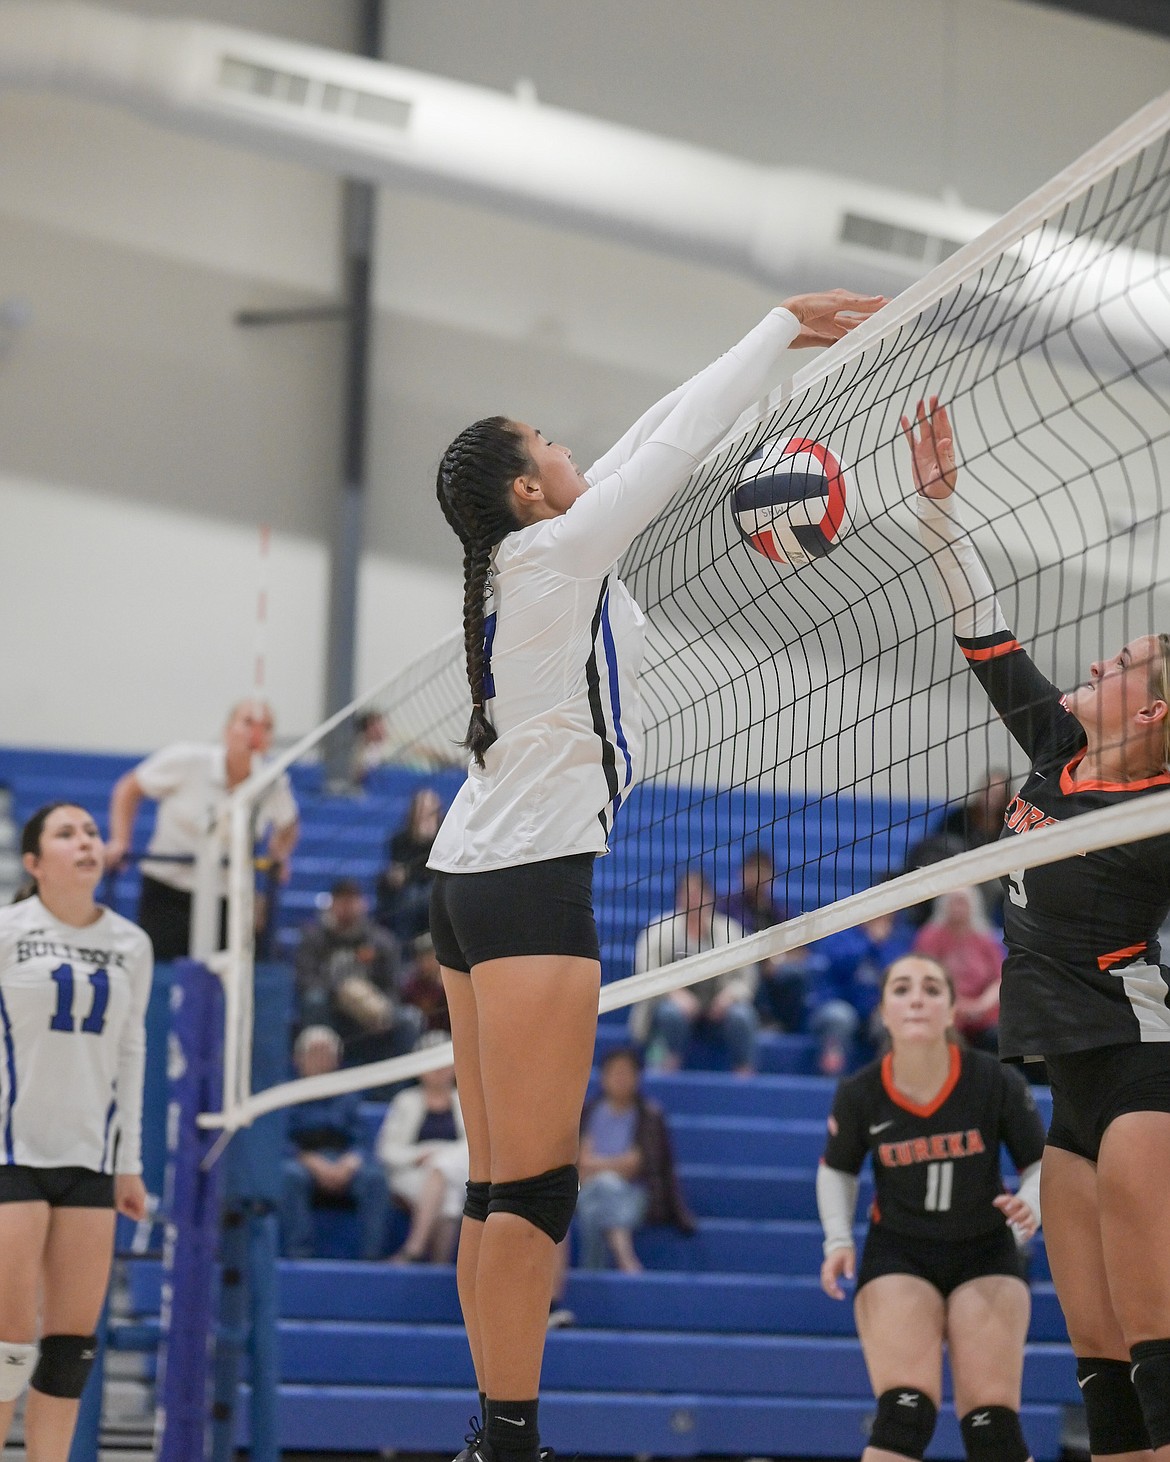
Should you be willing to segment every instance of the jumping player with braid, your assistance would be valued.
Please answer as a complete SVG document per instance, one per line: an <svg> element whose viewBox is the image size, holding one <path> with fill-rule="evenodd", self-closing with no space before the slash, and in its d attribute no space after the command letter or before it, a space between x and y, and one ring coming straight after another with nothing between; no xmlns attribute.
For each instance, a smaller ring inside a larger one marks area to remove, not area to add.
<svg viewBox="0 0 1170 1462"><path fill-rule="evenodd" d="M1093 1458L1170 1462L1170 969L1163 964L1157 934L1170 906L1170 836L1163 835L1012 873L1005 881L1005 934L1008 951L1001 987L1000 1049L1006 1060L1045 1059L1053 1091L1053 1114L1043 1161L1042 1196L1048 1257L1074 1349ZM1039 670L1008 628L981 560L963 525L955 493L958 476L949 413L935 399L917 404L917 428L904 416L901 426L911 450L920 536L942 581L960 650L1032 767L1005 814L1006 839L1088 811L1162 794L1170 785L1170 636L1145 634L1090 668L1088 680L1063 696Z"/></svg>
<svg viewBox="0 0 1170 1462"><path fill-rule="evenodd" d="M445 450L437 476L439 504L464 547L464 628L472 709L466 742L472 765L434 843L431 930L449 1001L459 1087L470 1151L470 1180L458 1256L459 1293L481 1395L485 1425L471 1436L465 1458L489 1462L537 1462L537 1394L557 1254L576 1204L579 1123L594 1047L600 977L599 948L592 906L593 859L606 850L616 811L638 776L642 737L637 677L643 652L643 616L616 575L617 561L743 412L779 381L783 354L790 346L830 344L880 307L884 300L838 291L795 297L771 313L723 357L655 406L585 474L567 451L534 428L499 416L468 426Z"/></svg>

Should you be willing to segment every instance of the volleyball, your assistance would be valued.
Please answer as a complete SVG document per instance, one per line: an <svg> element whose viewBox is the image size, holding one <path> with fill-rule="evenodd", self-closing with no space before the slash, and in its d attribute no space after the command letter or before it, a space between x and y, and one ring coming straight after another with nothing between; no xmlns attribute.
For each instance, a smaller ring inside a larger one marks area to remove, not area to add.
<svg viewBox="0 0 1170 1462"><path fill-rule="evenodd" d="M739 533L754 550L780 564L799 566L830 553L839 541L847 520L847 491L845 475L839 461L827 447L814 440L796 437L764 444L747 458L736 480L731 499L733 516Z"/></svg>

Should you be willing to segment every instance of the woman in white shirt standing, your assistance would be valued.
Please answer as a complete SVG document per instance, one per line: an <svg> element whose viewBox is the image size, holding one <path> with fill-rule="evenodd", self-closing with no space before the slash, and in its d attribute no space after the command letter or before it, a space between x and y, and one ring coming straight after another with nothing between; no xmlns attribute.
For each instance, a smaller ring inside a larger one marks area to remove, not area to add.
<svg viewBox="0 0 1170 1462"><path fill-rule="evenodd" d="M151 938L156 960L167 961L187 955L195 877L194 860L211 817L223 806L229 794L254 772L271 745L274 726L271 708L262 700L245 699L232 708L225 726L222 744L182 742L158 750L120 778L112 791L109 818L110 835L106 848L107 867L118 867L132 845L134 823L143 797L159 802L154 831L143 863L138 922ZM259 842L268 837L268 856L278 865L282 882L288 882L289 861L299 834L298 811L287 774L282 774L260 801L255 812L255 836ZM220 938L223 942L227 887L226 867L217 873L220 898Z"/></svg>
<svg viewBox="0 0 1170 1462"><path fill-rule="evenodd" d="M539 1452L536 1399L558 1246L577 1203L579 1123L593 1053L600 979L599 949L592 907L592 860L606 849L615 814L637 777L642 738L637 677L643 653L644 617L615 574L619 558L747 408L779 381L782 355L792 345L829 345L885 302L839 291L796 297L772 312L731 351L649 411L587 474L575 467L570 452L532 427L498 416L474 423L451 442L438 468L437 491L443 512L464 547L464 632L472 709L466 742L472 765L432 848L431 931L448 995L471 1172L458 1257L459 1293L481 1394L485 1425L469 1439L468 1462L536 1462Z"/></svg>
<svg viewBox="0 0 1170 1462"><path fill-rule="evenodd" d="M38 1462L67 1462L81 1394L96 1352L95 1330L107 1287L113 1248L115 1211L141 1221L147 1208L139 1158L146 1012L152 977L151 943L139 928L93 900L103 872L103 842L90 814L71 803L57 803L38 810L23 828L23 865L35 883L32 895L0 912L0 1450L19 1394L32 1385L25 1417L26 1452Z"/></svg>

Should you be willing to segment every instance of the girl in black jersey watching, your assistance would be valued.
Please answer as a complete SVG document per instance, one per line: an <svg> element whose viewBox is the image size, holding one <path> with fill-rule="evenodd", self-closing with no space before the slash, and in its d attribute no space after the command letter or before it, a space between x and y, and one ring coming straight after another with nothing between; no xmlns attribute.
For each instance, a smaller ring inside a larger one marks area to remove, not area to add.
<svg viewBox="0 0 1170 1462"><path fill-rule="evenodd" d="M1005 938L1008 948L1001 989L1000 1048L1005 1060L1045 1059L1054 1095L1043 1188L1047 1253L1074 1349L1093 1458L1170 1462L1170 971L1162 965L1157 933L1170 905L1170 836L1163 835L1011 874L1005 881ZM1063 696L1037 669L1005 623L989 579L958 514L954 439L946 409L934 398L917 406L917 431L906 417L901 426L911 449L920 531L954 612L957 644L1031 764L1031 773L1005 812L1005 838L1085 812L1159 793L1170 786L1170 636L1141 635L1110 659L1091 664L1088 681Z"/></svg>
<svg viewBox="0 0 1170 1462"><path fill-rule="evenodd" d="M838 1086L817 1185L817 1201L826 1240L821 1285L833 1299L844 1299L841 1280L856 1275L853 1227L860 1169L866 1154L872 1155L875 1184L871 1221L857 1278L854 1314L878 1407L864 1462L922 1457L933 1432L941 1395L943 1344L948 1347L962 1435L970 1462L1029 1462L1019 1420L1023 1351L1031 1307L1016 1239L1031 1238L1039 1224L1038 1187L1044 1131L1024 1080L989 1054L961 1049L949 1039L955 991L945 970L932 960L910 954L891 965L884 978L879 1013L890 1038L891 1051ZM1006 1144L1022 1177L1018 1194L1005 1193L1000 1168L1000 1143Z"/></svg>
<svg viewBox="0 0 1170 1462"><path fill-rule="evenodd" d="M593 858L605 851L616 812L638 776L642 734L637 678L645 634L643 615L616 575L617 561L748 406L781 380L783 354L790 345L831 343L884 303L838 291L796 297L772 312L731 351L652 409L585 474L568 451L531 426L494 416L467 427L444 452L436 481L441 509L464 548L464 632L472 710L466 741L472 764L433 844L430 927L447 992L471 1174L458 1254L458 1287L487 1424L469 1440L468 1456L507 1462L537 1462L537 1393L559 1241L565 1237L576 1202L580 1116L594 1048L600 977L599 949L591 899Z"/></svg>

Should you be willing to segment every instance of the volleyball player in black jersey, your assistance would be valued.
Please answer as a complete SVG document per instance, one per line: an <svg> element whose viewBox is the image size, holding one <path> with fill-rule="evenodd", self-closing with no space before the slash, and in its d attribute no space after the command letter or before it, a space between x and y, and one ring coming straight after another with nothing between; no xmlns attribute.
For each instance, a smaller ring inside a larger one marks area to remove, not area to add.
<svg viewBox="0 0 1170 1462"><path fill-rule="evenodd" d="M1053 1114L1044 1163L1043 1197L1048 1255L1074 1349L1094 1458L1170 1462L1170 970L1162 965L1157 933L1170 905L1170 836L1162 835L1011 874L1005 882L1005 934L1008 950L1001 991L1000 1042L1005 1059L1045 1058L1053 1090ZM917 405L917 428L901 419L912 456L920 532L954 609L957 643L1013 737L1028 755L1032 770L1006 811L1003 837L1014 837L1090 810L1140 799L1170 787L1170 635L1136 637L1109 660L1092 663L1088 680L1063 696L1035 666L1007 627L981 561L960 520L954 495L957 479L953 434L946 410L934 399Z"/></svg>
<svg viewBox="0 0 1170 1462"><path fill-rule="evenodd" d="M867 1154L872 1157L876 1190L854 1300L857 1326L878 1408L863 1462L922 1457L934 1429L941 1393L943 1344L948 1346L963 1440L971 1462L1027 1462L1030 1453L1019 1426L1020 1387L1030 1302L1014 1233L1025 1239L1036 1231L1043 1128L1024 1079L986 1053L961 1049L949 1039L955 989L937 962L911 955L894 962L885 975L879 1012L890 1037L891 1051L839 1085L829 1123L829 1136L817 1178L818 1207L826 1237L821 1283L831 1298L844 1299L840 1281L855 1274L853 1227L860 1169ZM1005 1143L1022 1178L1018 1194L1005 1193L1000 1167L1000 1146Z"/></svg>

